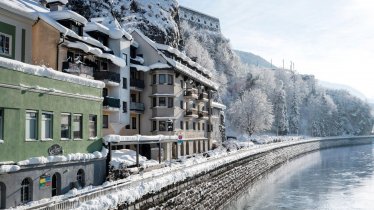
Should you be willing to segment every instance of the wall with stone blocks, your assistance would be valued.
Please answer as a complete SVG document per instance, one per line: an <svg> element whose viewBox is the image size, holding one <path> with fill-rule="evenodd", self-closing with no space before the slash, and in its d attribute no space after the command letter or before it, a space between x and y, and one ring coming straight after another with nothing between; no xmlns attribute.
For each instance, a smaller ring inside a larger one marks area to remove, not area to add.
<svg viewBox="0 0 374 210"><path fill-rule="evenodd" d="M220 209L234 197L239 194L257 179L259 179L269 171L279 166L289 160L297 157L317 150L335 147L364 144L371 144L374 137L365 137L362 138L326 139L322 140L308 141L286 146L281 146L265 152L255 154L225 165L208 172L196 176L190 179L165 187L159 192L153 194L149 194L131 204L125 204L119 207L119 209L150 209L148 208L161 209Z"/></svg>

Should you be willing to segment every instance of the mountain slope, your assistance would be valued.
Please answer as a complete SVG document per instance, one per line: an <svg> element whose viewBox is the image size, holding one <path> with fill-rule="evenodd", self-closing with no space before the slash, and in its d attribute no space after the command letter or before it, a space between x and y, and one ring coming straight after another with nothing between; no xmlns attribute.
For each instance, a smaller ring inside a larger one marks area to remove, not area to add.
<svg viewBox="0 0 374 210"><path fill-rule="evenodd" d="M275 68L268 61L261 57L252 53L248 52L241 51L237 50L234 50L234 51L240 58L242 62L251 66L251 65L256 66L267 68Z"/></svg>

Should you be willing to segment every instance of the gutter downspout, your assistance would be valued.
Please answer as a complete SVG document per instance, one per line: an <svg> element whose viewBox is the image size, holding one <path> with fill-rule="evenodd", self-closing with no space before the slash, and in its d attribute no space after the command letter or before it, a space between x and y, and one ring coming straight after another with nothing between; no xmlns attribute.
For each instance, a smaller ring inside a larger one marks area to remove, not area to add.
<svg viewBox="0 0 374 210"><path fill-rule="evenodd" d="M59 49L60 45L64 43L65 41L65 35L62 36L62 41L57 44L57 54L56 63L57 67L56 65L56 70L59 71L58 66L59 68Z"/></svg>

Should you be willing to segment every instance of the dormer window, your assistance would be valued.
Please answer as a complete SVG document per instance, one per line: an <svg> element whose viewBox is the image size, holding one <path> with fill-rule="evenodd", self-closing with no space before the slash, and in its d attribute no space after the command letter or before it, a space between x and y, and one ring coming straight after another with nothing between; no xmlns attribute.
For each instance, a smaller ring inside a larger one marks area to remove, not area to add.
<svg viewBox="0 0 374 210"><path fill-rule="evenodd" d="M77 34L81 36L84 34L82 33L81 32L81 27L77 26L73 24L71 24L71 28L69 28Z"/></svg>

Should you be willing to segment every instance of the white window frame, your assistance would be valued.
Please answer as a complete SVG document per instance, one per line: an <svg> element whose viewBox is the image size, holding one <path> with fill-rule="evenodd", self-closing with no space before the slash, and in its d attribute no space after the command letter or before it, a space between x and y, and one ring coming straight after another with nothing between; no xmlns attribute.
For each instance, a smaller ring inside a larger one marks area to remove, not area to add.
<svg viewBox="0 0 374 210"><path fill-rule="evenodd" d="M83 115L81 114L73 114L72 123L73 136L73 140L82 140L83 138ZM74 119L77 115L78 116L80 117L80 126L79 124L80 128L81 136L78 138L77 139L74 135L75 130Z"/></svg>
<svg viewBox="0 0 374 210"><path fill-rule="evenodd" d="M48 141L53 140L53 113L51 112L42 112L41 123L41 140ZM46 128L47 125L50 129L49 132L49 136L46 136L47 134L45 130ZM50 118L46 118L45 116L50 116Z"/></svg>
<svg viewBox="0 0 374 210"><path fill-rule="evenodd" d="M70 140L71 138L71 133L72 125L71 127L72 121L70 120L72 120L71 116L73 116L69 113L61 113L60 126L60 136L61 140ZM63 116L66 117L68 117L68 138L66 138L62 137L61 132L62 134L62 127L61 129L62 124L62 120Z"/></svg>
<svg viewBox="0 0 374 210"><path fill-rule="evenodd" d="M25 117L25 137L26 141L36 141L38 137L38 111L32 110L26 110ZM28 134L27 133L28 120L29 120L33 120L31 118L29 119L28 116L29 113L34 113L36 115L35 120L35 126L34 130L35 134L35 138L29 138Z"/></svg>
<svg viewBox="0 0 374 210"><path fill-rule="evenodd" d="M4 138L4 109L0 109L0 140L3 140Z"/></svg>
<svg viewBox="0 0 374 210"><path fill-rule="evenodd" d="M97 115L91 114L89 116L89 138L90 140L94 140L97 139L98 130L97 127L97 123L98 119ZM91 123L95 124L94 125L94 128L95 136L92 136L91 133ZM91 117L94 117L95 120L93 121L91 121Z"/></svg>
<svg viewBox="0 0 374 210"><path fill-rule="evenodd" d="M9 38L9 54L5 53L4 53L0 51L0 55L11 57L12 55L12 49L13 51L12 46L12 35L7 34L0 32L0 36L4 36L8 38Z"/></svg>

